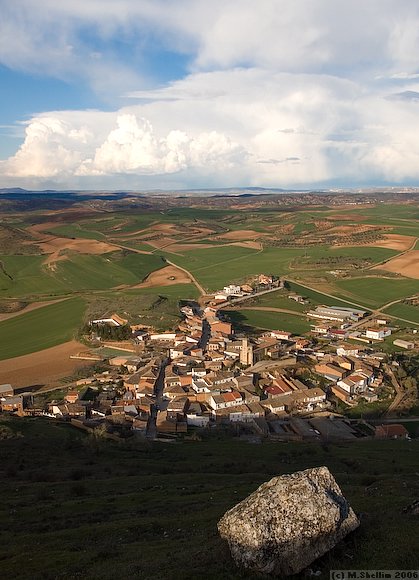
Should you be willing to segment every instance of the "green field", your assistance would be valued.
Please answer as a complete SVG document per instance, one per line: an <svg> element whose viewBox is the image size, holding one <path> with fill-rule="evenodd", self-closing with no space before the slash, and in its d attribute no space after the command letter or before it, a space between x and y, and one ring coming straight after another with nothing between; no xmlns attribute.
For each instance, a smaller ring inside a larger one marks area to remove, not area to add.
<svg viewBox="0 0 419 580"><path fill-rule="evenodd" d="M89 304L85 318L87 320L109 316L115 312L128 319L130 324L143 324L152 326L159 330L165 330L169 328L174 328L178 325L180 318L179 300L195 300L199 295L197 288L191 284L178 284L169 286L148 288L139 288L127 290L115 290L86 295Z"/></svg>
<svg viewBox="0 0 419 580"><path fill-rule="evenodd" d="M298 258L298 274L301 275L301 271L310 268L310 264L319 259L331 258L336 261L331 264L324 264L320 269L315 265L311 267L316 270L328 270L339 267L339 257L369 260L371 264L390 258L398 252L381 248L360 247L337 248L331 249L325 246L317 246L306 248L294 248L268 247L260 251L234 246L224 246L204 249L185 251L183 256L168 255L169 260L191 271L201 284L210 291L214 291L229 283L242 282L252 276L262 273L280 275L293 274L291 264Z"/></svg>
<svg viewBox="0 0 419 580"><path fill-rule="evenodd" d="M303 312L309 309L310 305L304 305L292 300L287 297L289 293L285 290L279 290L274 292L263 295L245 302L244 304L250 308L252 305L260 307L265 307L278 308L295 311L296 312Z"/></svg>
<svg viewBox="0 0 419 580"><path fill-rule="evenodd" d="M105 240L105 236L103 233L89 229L89 224L87 223L85 229L79 224L69 224L55 227L48 230L50 232L58 236L62 236L72 238L92 239L101 240ZM94 224L91 225L94 227Z"/></svg>
<svg viewBox="0 0 419 580"><path fill-rule="evenodd" d="M44 264L45 256L1 256L0 261L4 263L4 268L8 275L0 271L0 296L7 297L13 297L66 294L75 291L106 289L121 285L132 285L140 282L151 272L165 266L164 261L160 256L125 252L121 251L107 254L95 255L69 254L67 259L58 261L51 268Z"/></svg>
<svg viewBox="0 0 419 580"><path fill-rule="evenodd" d="M371 277L366 278L348 279L335 282L336 286L348 294L348 299L354 300L371 307L379 307L389 302L413 295L419 292L419 280L408 279Z"/></svg>
<svg viewBox="0 0 419 580"><path fill-rule="evenodd" d="M327 296L321 292L306 288L305 287L293 282L287 282L287 286L288 286L290 290L301 295L306 298L310 301L310 306L322 304L320 305L334 306L347 307L351 308L355 305L336 297Z"/></svg>
<svg viewBox="0 0 419 580"><path fill-rule="evenodd" d="M194 284L174 284L167 286L158 286L147 288L139 288L126 291L126 294L134 294L147 296L150 295L160 295L175 300L195 300L200 297L198 290Z"/></svg>
<svg viewBox="0 0 419 580"><path fill-rule="evenodd" d="M15 317L0 323L0 360L7 359L39 351L62 343L72 339L77 329L81 324L85 308L85 301L80 298L64 300Z"/></svg>
<svg viewBox="0 0 419 580"><path fill-rule="evenodd" d="M256 575L236 569L226 545L217 532L217 523L224 513L272 477L316 466L328 466L355 512L363 514L359 529L311 567L320 571L319 580L329 580L329 570L414 569L418 568L417 519L402 513L403 508L417 499L417 441L365 441L325 445L298 443L250 445L233 439L212 440L175 444L154 443L120 444L110 441L97 441L65 424L39 419L13 419L1 416L0 425L13 432L20 432L24 437L2 440L0 448L0 538L1 576L18 580L49 578L78 578L112 580L123 577L144 579L187 580L202 578L213 580L251 580Z"/></svg>
<svg viewBox="0 0 419 580"><path fill-rule="evenodd" d="M235 322L244 325L271 330L282 330L290 332L294 334L301 334L310 331L310 325L304 317L287 313L283 313L263 311L248 309L241 309L237 311L228 311L229 317Z"/></svg>
<svg viewBox="0 0 419 580"><path fill-rule="evenodd" d="M419 307L405 304L401 303L398 303L384 310L384 313L387 313L393 316L399 317L402 319L410 320L419 324Z"/></svg>

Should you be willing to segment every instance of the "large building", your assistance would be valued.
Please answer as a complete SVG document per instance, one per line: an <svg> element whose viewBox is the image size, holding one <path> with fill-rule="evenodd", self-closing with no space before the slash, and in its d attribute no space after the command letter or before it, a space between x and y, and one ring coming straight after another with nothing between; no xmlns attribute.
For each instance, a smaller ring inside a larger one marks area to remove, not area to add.
<svg viewBox="0 0 419 580"><path fill-rule="evenodd" d="M341 322L356 322L360 320L366 316L367 312L362 310L350 308L335 306L318 306L315 310L311 310L306 315L312 318L317 318L327 320L331 320Z"/></svg>

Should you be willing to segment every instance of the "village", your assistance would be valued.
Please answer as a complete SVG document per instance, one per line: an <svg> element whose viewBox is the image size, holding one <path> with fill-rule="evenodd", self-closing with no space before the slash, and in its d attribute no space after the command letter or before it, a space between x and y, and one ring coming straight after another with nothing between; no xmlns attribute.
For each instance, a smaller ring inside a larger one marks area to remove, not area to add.
<svg viewBox="0 0 419 580"><path fill-rule="evenodd" d="M174 331L156 332L151 328L130 325L119 313L89 321L89 340L121 348L120 354L106 357L106 369L74 381L59 401L53 392L40 406L35 393L0 384L0 410L20 416L39 416L68 421L85 430L116 438L125 438L134 435L151 439L161 438L198 437L204 432L229 432L256 441L266 437L275 440L355 440L360 437L407 438L408 432L403 425L391 423L375 424L345 418L342 408L354 408L360 403L373 403L384 397L397 395L397 383L391 370L394 361L378 347L392 331L388 320L360 309L337 306L321 306L308 310L307 317L312 321L311 332L301 337L280 329L251 334L235 328L224 307L248 297L284 288L284 281L261 273L251 285L229 285L213 295L206 303L190 302L180 306L181 320ZM416 349L416 343L396 340L395 345L407 350ZM304 303L310 302L302 296L290 293L287 298ZM124 341L109 341L109 336L124 336Z"/></svg>

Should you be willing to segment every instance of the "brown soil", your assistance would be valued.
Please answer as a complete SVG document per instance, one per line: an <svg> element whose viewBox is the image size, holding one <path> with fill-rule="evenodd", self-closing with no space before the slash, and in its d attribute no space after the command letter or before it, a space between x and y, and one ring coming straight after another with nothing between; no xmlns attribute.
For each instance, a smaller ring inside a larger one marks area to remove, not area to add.
<svg viewBox="0 0 419 580"><path fill-rule="evenodd" d="M367 217L362 215L356 214L332 214L327 216L328 221L329 220L344 221L363 221ZM348 207L348 209L353 209L353 207Z"/></svg>
<svg viewBox="0 0 419 580"><path fill-rule="evenodd" d="M396 234L385 234L383 239L379 240L364 245L367 246L372 246L392 249L400 251L405 251L412 247L416 239L414 236L407 236Z"/></svg>
<svg viewBox="0 0 419 580"><path fill-rule="evenodd" d="M216 246L209 244L202 243L196 242L198 243L175 243L168 246L165 249L171 252L179 252L192 250L197 249L205 249L212 248L216 247Z"/></svg>
<svg viewBox="0 0 419 580"><path fill-rule="evenodd" d="M72 355L74 355L83 350L85 346L75 341L71 341L57 346L34 353L0 361L0 384L5 383L9 383L16 387L24 387L34 385L53 385L58 384L59 379L70 375L79 367L86 365L86 361L78 361L68 358Z"/></svg>
<svg viewBox="0 0 419 580"><path fill-rule="evenodd" d="M153 247L158 249L163 247L170 246L174 245L177 241L176 239L172 238L163 237L158 239L152 240L147 240L147 244L148 244Z"/></svg>
<svg viewBox="0 0 419 580"><path fill-rule="evenodd" d="M62 298L64 299L55 300L40 302L34 302L19 310L15 312L4 313L0 313L0 322L20 315L45 306L59 302L67 298Z"/></svg>
<svg viewBox="0 0 419 580"><path fill-rule="evenodd" d="M44 254L49 254L44 263L51 264L65 258L60 253L66 250L84 254L94 254L99 255L118 250L118 246L113 245L108 243L92 239L86 239L78 238L74 239L56 236L44 232L50 229L57 226L60 222L45 222L27 228L28 232L40 240L36 243Z"/></svg>
<svg viewBox="0 0 419 580"><path fill-rule="evenodd" d="M352 225L346 225L336 226L328 229L328 234L332 234L346 236L346 235L357 234L367 232L371 230L378 230L377 226L368 225L367 223L363 225L354 226Z"/></svg>
<svg viewBox="0 0 419 580"><path fill-rule="evenodd" d="M229 245L242 247L252 249L261 250L263 247L261 243L260 242L248 240L249 241L238 242L234 242L231 244L227 244Z"/></svg>
<svg viewBox="0 0 419 580"><path fill-rule="evenodd" d="M27 227L26 230L31 234L39 237L39 234L43 234L44 232L49 230L60 225L60 222L56 221L52 221L48 222L45 222L31 226Z"/></svg>
<svg viewBox="0 0 419 580"><path fill-rule="evenodd" d="M135 286L132 286L132 288L143 288L161 286L167 286L177 284L187 284L192 283L191 279L186 273L179 269L173 266L166 266L166 267L151 273L144 282Z"/></svg>
<svg viewBox="0 0 419 580"><path fill-rule="evenodd" d="M221 235L217 236L217 238L224 239L239 241L252 239L259 238L265 234L251 230L234 230L236 231L231 231Z"/></svg>
<svg viewBox="0 0 419 580"><path fill-rule="evenodd" d="M401 274L404 276L416 279L419 279L419 250L412 250L400 256L394 258L384 264L379 265L375 268Z"/></svg>
<svg viewBox="0 0 419 580"><path fill-rule="evenodd" d="M107 243L95 240L85 239L52 238L51 238L42 242L38 242L39 247L41 248L43 253L49 254L44 263L49 264L57 261L61 259L65 259L65 256L59 254L65 250L67 250L83 254L98 255L118 250L118 247Z"/></svg>
<svg viewBox="0 0 419 580"><path fill-rule="evenodd" d="M149 229L158 231L174 233L175 232L179 232L178 227L177 225L169 223L159 223L150 226Z"/></svg>

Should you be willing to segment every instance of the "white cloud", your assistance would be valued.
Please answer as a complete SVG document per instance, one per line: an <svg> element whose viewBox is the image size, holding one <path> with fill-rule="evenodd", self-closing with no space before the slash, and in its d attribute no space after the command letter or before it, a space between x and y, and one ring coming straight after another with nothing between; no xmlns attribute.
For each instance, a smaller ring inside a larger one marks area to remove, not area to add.
<svg viewBox="0 0 419 580"><path fill-rule="evenodd" d="M192 185L203 178L211 185L232 183L288 186L343 181L399 180L419 178L419 155L415 138L419 130L419 117L415 95L419 90L419 4L414 0L354 0L347 4L332 0L259 0L214 0L210 3L203 0L71 0L20 1L11 3L1 0L2 16L0 23L0 62L9 67L70 79L80 78L115 103L115 111L56 111L34 116L27 124L25 140L15 155L0 164L0 176L78 182L93 178L110 185L127 176L127 180L148 179L158 187L167 182ZM165 86L157 86L141 66L148 49L157 48L189 55L190 74ZM132 96L131 105L121 108L115 96L118 92ZM131 51L119 52L117 38L129 44Z"/></svg>
<svg viewBox="0 0 419 580"><path fill-rule="evenodd" d="M31 120L26 129L26 138L19 151L0 166L2 174L6 176L43 178L70 178L76 176L89 176L121 174L154 175L173 173L192 168L213 169L217 171L230 168L245 160L246 154L245 149L221 133L214 131L197 133L194 137L180 130L172 130L165 136L160 137L156 135L150 122L131 113L123 112L114 116L115 128L111 128L105 137L103 130L104 124L109 126L109 113L105 117L99 113L84 113L84 123L80 124L75 112L65 114L63 119L57 111L54 116L38 116ZM101 125L102 131L96 130Z"/></svg>

